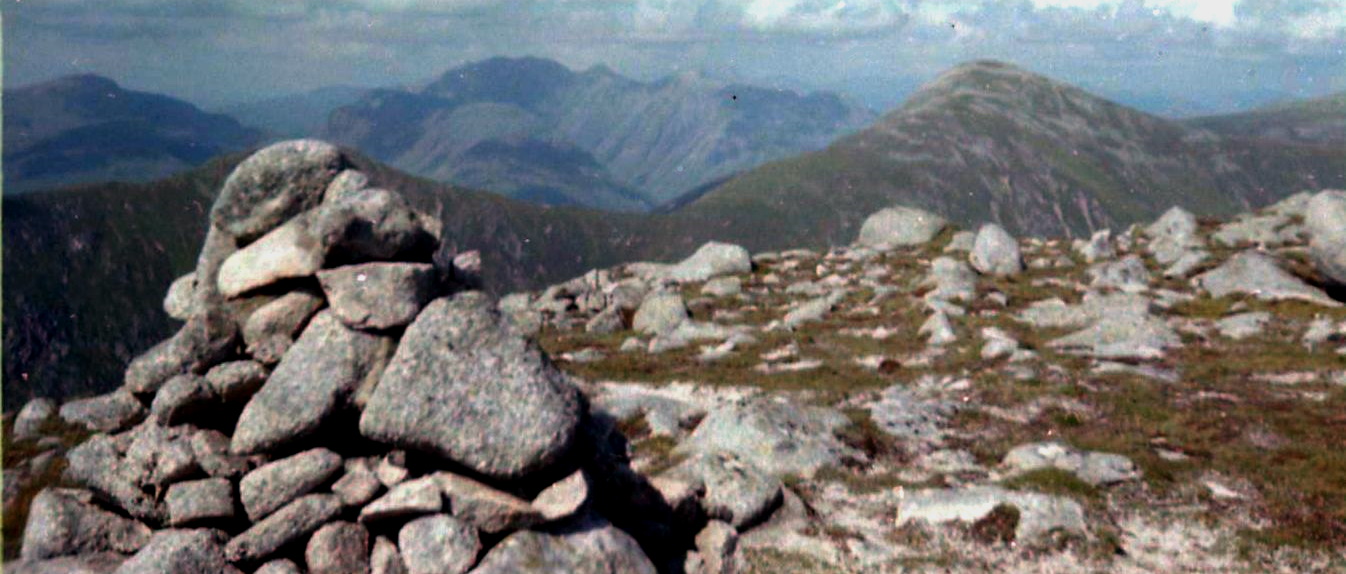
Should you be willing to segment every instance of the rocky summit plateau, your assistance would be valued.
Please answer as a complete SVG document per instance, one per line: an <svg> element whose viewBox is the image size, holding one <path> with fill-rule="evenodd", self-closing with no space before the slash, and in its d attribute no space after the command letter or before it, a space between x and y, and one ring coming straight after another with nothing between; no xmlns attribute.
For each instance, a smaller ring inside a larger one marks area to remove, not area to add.
<svg viewBox="0 0 1346 574"><path fill-rule="evenodd" d="M872 214L849 246L754 253L731 243L707 242L681 262L628 262L538 290L495 297L481 290L480 254L445 249L444 221L413 206L397 190L376 188L340 149L317 140L294 140L268 146L237 165L218 191L195 269L172 284L162 302L181 330L130 362L119 390L63 403L38 397L3 422L6 573L341 573L1120 572L1328 572L1346 569L1346 311L1341 302L1346 275L1346 192L1313 190L1222 222L1173 208L1153 222L1073 240L1016 237L995 223L964 229L913 206L893 206Z"/></svg>

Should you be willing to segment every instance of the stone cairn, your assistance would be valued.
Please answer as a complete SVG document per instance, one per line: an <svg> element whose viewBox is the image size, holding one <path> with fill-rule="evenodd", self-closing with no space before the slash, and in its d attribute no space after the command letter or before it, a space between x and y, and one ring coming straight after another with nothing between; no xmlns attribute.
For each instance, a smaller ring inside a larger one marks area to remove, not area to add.
<svg viewBox="0 0 1346 574"><path fill-rule="evenodd" d="M77 488L46 488L32 501L19 560L5 571L151 573L263 572L380 573L612 572L707 571L732 549L732 541L696 549L725 523L708 518L696 487L688 484L651 484L626 466L626 444L610 419L590 410L582 392L480 292L472 290L474 256L440 257L439 222L392 191L376 188L333 146L316 140L278 142L250 156L228 177L210 214L209 232L194 272L174 282L164 302L170 315L186 323L175 335L131 361L121 390L61 406L61 417L98 433L69 452L65 479Z"/></svg>

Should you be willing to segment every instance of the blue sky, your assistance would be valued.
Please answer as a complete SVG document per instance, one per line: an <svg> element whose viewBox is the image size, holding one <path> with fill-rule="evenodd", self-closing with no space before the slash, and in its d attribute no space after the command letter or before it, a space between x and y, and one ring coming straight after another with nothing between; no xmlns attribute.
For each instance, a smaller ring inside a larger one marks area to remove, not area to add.
<svg viewBox="0 0 1346 574"><path fill-rule="evenodd" d="M979 58L1003 59L1153 111L1174 114L1233 110L1276 99L1313 96L1346 90L1346 0L986 0L962 2L905 0L197 0L3 0L5 86L15 86L72 73L102 73L132 88L163 92L209 106L335 85L419 84L452 66L496 55L550 57L579 70L599 63L640 80L693 71L717 78L794 88L835 90L882 111L895 105L916 86L958 62Z"/></svg>

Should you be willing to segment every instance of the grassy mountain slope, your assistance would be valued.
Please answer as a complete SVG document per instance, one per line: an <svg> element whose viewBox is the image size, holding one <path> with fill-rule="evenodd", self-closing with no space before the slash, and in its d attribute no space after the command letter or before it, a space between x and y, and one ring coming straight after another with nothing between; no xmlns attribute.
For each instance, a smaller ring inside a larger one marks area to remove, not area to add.
<svg viewBox="0 0 1346 574"><path fill-rule="evenodd" d="M774 239L782 235L800 244L845 241L852 237L865 214L894 203L923 206L962 223L996 220L1014 232L1037 235L1082 235L1099 228L1123 226L1152 217L1176 203L1202 214L1227 214L1262 205L1299 189L1341 185L1346 178L1346 150L1334 146L1274 144L1238 138L1225 138L1114 104L1074 88L1005 64L976 62L954 68L917 92L904 106L890 113L870 128L838 141L824 150L765 165L735 178L692 203L684 211L701 214L728 228L750 228Z"/></svg>
<svg viewBox="0 0 1346 574"><path fill-rule="evenodd" d="M1184 122L1189 126L1207 129L1226 136L1258 138L1295 143L1312 143L1346 145L1346 93L1339 93L1319 98L1274 105L1243 113L1211 116L1196 118Z"/></svg>

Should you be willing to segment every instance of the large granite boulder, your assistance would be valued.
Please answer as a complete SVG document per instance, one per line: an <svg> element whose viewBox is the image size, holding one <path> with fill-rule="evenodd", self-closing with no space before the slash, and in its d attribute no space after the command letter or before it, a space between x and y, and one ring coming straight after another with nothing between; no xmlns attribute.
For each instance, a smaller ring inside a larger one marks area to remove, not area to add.
<svg viewBox="0 0 1346 574"><path fill-rule="evenodd" d="M920 209L898 206L881 210L871 215L863 222L857 240L858 245L874 248L921 245L930 241L948 225L947 220L940 216Z"/></svg>
<svg viewBox="0 0 1346 574"><path fill-rule="evenodd" d="M1309 237L1310 254L1318 270L1329 279L1340 284L1346 284L1346 191L1328 190L1313 196L1304 212L1305 222Z"/></svg>

